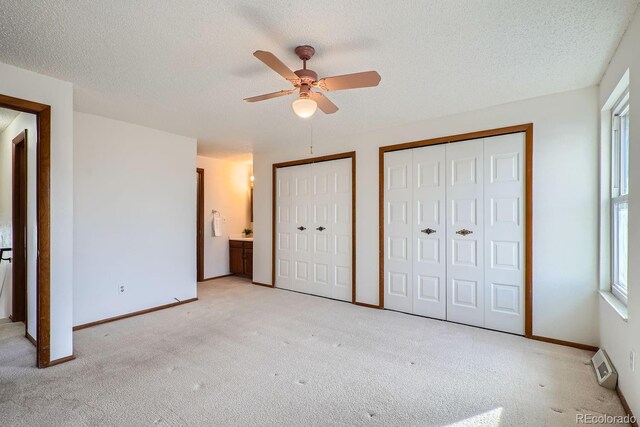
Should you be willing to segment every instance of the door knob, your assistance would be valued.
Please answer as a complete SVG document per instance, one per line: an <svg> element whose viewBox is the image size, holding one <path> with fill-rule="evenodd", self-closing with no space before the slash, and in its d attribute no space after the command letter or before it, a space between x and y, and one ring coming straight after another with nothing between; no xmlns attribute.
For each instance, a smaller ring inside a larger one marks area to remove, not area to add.
<svg viewBox="0 0 640 427"><path fill-rule="evenodd" d="M301 226L297 228L298 230L302 231L306 230L306 228L302 226Z"/></svg>
<svg viewBox="0 0 640 427"><path fill-rule="evenodd" d="M326 228L322 226L321 226L317 228L316 229L316 230L321 231L325 230Z"/></svg>
<svg viewBox="0 0 640 427"><path fill-rule="evenodd" d="M463 235L461 236L466 236L473 233L472 231L466 229L462 229L457 231L456 230L456 234Z"/></svg>
<svg viewBox="0 0 640 427"><path fill-rule="evenodd" d="M436 233L436 230L429 228L427 228L420 231L423 233L425 233L429 235L433 233Z"/></svg>

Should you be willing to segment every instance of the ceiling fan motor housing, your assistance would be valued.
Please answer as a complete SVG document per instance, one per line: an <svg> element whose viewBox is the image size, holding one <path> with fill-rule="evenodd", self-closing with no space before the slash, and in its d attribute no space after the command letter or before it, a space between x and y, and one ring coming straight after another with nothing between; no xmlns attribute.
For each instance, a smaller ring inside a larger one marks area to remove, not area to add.
<svg viewBox="0 0 640 427"><path fill-rule="evenodd" d="M302 69L294 72L300 79L302 83L310 84L315 82L318 80L318 76L316 72L312 70L308 69Z"/></svg>
<svg viewBox="0 0 640 427"><path fill-rule="evenodd" d="M315 53L315 49L311 46L307 45L303 45L295 48L295 50L294 50L296 54L301 60L306 61L310 59Z"/></svg>

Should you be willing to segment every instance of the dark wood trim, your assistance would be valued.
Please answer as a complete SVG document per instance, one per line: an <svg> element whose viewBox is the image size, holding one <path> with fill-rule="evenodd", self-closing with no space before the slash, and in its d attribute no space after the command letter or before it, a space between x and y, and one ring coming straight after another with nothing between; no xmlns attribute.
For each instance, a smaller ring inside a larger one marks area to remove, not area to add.
<svg viewBox="0 0 640 427"><path fill-rule="evenodd" d="M590 351L594 353L598 351L598 347L593 346L584 344L567 341L551 338L534 335L526 338L529 338L538 341L559 345L571 347L584 350Z"/></svg>
<svg viewBox="0 0 640 427"><path fill-rule="evenodd" d="M480 131L441 137L381 147L379 149L379 307L384 309L384 178L384 153L389 152L468 140L525 132L525 137L525 276L525 289L524 293L525 303L524 328L526 337L533 338L533 212L533 123L519 125Z"/></svg>
<svg viewBox="0 0 640 427"><path fill-rule="evenodd" d="M272 284L267 286L275 287L276 277L276 179L277 169L281 168L345 159L351 159L352 212L351 226L352 238L352 303L356 305L356 206L356 151L328 155L279 163L274 163L272 167L272 276Z"/></svg>
<svg viewBox="0 0 640 427"><path fill-rule="evenodd" d="M357 265L356 254L357 250L356 221L357 214L356 211L356 193L357 189L356 182L356 153L354 152L351 158L352 176L352 214L351 222L352 242L352 291L352 303L356 304L356 296L357 291L356 284L356 269Z"/></svg>
<svg viewBox="0 0 640 427"><path fill-rule="evenodd" d="M73 332L80 330L99 325L120 320L141 315L181 305L188 303L194 302L198 300L197 297L163 305L150 308L117 316L84 324L78 325L73 327Z"/></svg>
<svg viewBox="0 0 640 427"><path fill-rule="evenodd" d="M205 186L204 177L204 168L196 168L197 178L197 240L196 244L197 248L197 282L208 280L204 278L204 184Z"/></svg>
<svg viewBox="0 0 640 427"><path fill-rule="evenodd" d="M379 305L370 304L359 302L354 302L355 305L369 308L380 309Z"/></svg>
<svg viewBox="0 0 640 427"><path fill-rule="evenodd" d="M11 215L12 219L12 312L11 318L13 322L22 321L28 330L27 300L28 250L27 210L28 198L28 171L27 167L28 139L28 130L26 129L12 139L12 181L11 185L12 211Z"/></svg>
<svg viewBox="0 0 640 427"><path fill-rule="evenodd" d="M276 263L275 259L276 255L276 217L277 213L276 208L276 202L277 198L276 191L277 191L276 187L277 183L276 179L276 175L278 167L277 164L273 164L272 169L272 230L271 253L272 257L271 280L271 287L275 288L276 276Z"/></svg>
<svg viewBox="0 0 640 427"><path fill-rule="evenodd" d="M619 398L624 409L630 420L634 420L631 423L632 427L639 427L638 422L633 413L625 397L617 384L616 388L616 392Z"/></svg>
<svg viewBox="0 0 640 427"><path fill-rule="evenodd" d="M379 222L379 231L378 235L379 251L379 296L378 309L384 309L384 255L384 185L384 154L385 152L384 147L379 147L379 194L378 208Z"/></svg>
<svg viewBox="0 0 640 427"><path fill-rule="evenodd" d="M233 276L234 275L230 273L228 274L217 276L215 276L203 279L204 280L199 280L199 282L205 282L209 281L223 278L231 276Z"/></svg>
<svg viewBox="0 0 640 427"><path fill-rule="evenodd" d="M527 124L525 132L525 230L525 336L529 338L533 337L533 178L533 124Z"/></svg>
<svg viewBox="0 0 640 427"><path fill-rule="evenodd" d="M337 160L348 158L353 158L357 155L355 151L350 151L352 152L347 152L335 154L297 160L278 163L273 164L273 168L282 168L301 165Z"/></svg>
<svg viewBox="0 0 640 427"><path fill-rule="evenodd" d="M252 281L252 284L266 287L275 287L271 285L258 282Z"/></svg>
<svg viewBox="0 0 640 427"><path fill-rule="evenodd" d="M54 366L74 360L75 360L76 357L74 355L70 355L70 356L65 357L51 361L48 365L48 367Z"/></svg>
<svg viewBox="0 0 640 427"><path fill-rule="evenodd" d="M27 332L25 332L25 336L37 349L37 341Z"/></svg>
<svg viewBox="0 0 640 427"><path fill-rule="evenodd" d="M50 169L51 107L47 105L4 95L0 95L0 107L11 109L37 115L37 157L36 161L37 189L36 201L37 221L37 244L38 256L36 262L37 280L37 340L36 365L40 368L45 368L51 364L50 357Z"/></svg>

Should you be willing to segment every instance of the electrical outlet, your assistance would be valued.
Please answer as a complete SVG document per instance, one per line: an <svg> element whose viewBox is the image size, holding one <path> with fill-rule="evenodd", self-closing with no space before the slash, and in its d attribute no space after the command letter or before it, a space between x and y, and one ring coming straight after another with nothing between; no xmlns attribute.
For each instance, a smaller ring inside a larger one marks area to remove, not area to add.
<svg viewBox="0 0 640 427"><path fill-rule="evenodd" d="M125 292L125 287L123 284L118 286L118 290L119 294L121 294Z"/></svg>
<svg viewBox="0 0 640 427"><path fill-rule="evenodd" d="M635 363L636 353L634 349L631 349L630 354L629 361L630 367L630 369L633 373L635 370Z"/></svg>

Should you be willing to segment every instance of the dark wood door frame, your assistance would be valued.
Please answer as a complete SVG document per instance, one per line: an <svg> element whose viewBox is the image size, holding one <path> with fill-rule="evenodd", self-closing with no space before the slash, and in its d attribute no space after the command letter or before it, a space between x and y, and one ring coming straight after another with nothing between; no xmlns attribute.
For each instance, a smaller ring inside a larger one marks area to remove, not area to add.
<svg viewBox="0 0 640 427"><path fill-rule="evenodd" d="M12 140L12 259L12 308L11 321L16 322L24 322L28 332L27 297L27 179L27 143L28 131L25 129Z"/></svg>
<svg viewBox="0 0 640 427"><path fill-rule="evenodd" d="M36 167L36 191L37 231L37 249L36 270L37 294L36 303L37 307L36 322L37 331L36 348L36 365L41 369L73 358L72 356L56 361L50 361L50 237L50 150L51 120L51 106L8 96L0 95L0 107L33 114L37 116Z"/></svg>
<svg viewBox="0 0 640 427"><path fill-rule="evenodd" d="M311 158L278 163L273 164L272 169L272 263L272 278L270 287L275 287L276 277L276 181L277 169L282 168L323 162L344 159L351 159L352 212L351 224L352 238L352 304L371 307L369 304L361 303L356 301L356 151L348 152ZM264 285L264 284L254 282L255 284Z"/></svg>
<svg viewBox="0 0 640 427"><path fill-rule="evenodd" d="M525 296L525 337L534 338L532 329L533 319L533 219L533 123L519 125L430 139L387 146L379 147L379 308L384 308L384 192L384 154L388 152L410 149L428 146L496 136L525 132Z"/></svg>
<svg viewBox="0 0 640 427"><path fill-rule="evenodd" d="M204 168L196 168L197 176L197 244L196 242L197 250L197 281L200 282L204 281L204 206Z"/></svg>

